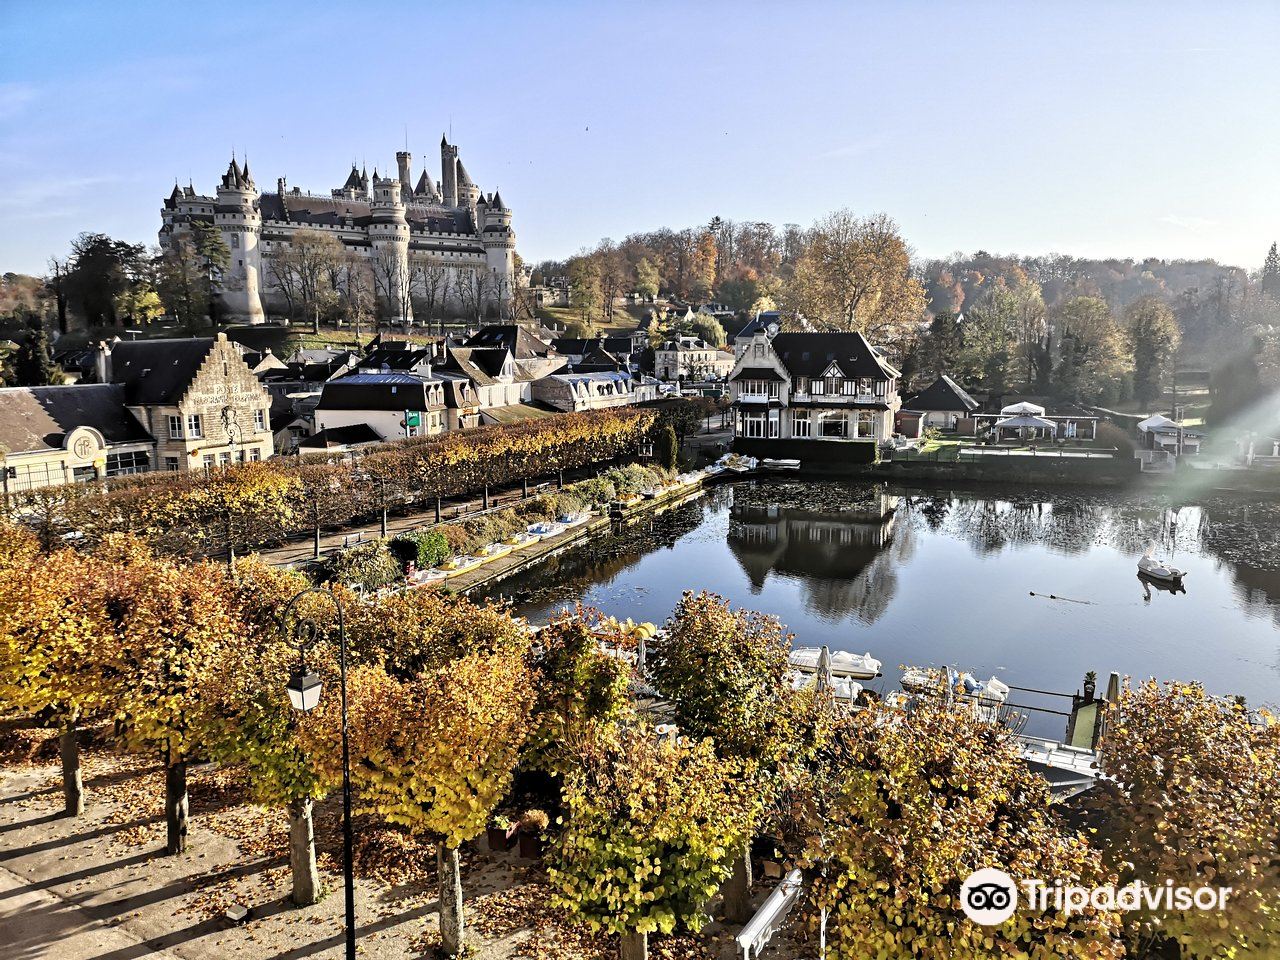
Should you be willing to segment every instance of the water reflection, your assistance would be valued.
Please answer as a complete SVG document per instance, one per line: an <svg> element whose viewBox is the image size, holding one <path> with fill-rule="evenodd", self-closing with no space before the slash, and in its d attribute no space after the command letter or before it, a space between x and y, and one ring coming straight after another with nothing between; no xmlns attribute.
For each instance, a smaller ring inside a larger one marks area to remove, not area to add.
<svg viewBox="0 0 1280 960"><path fill-rule="evenodd" d="M1113 491L1033 488L930 489L790 481L738 482L638 526L574 550L499 585L496 591L514 596L517 611L539 621L580 599L619 615L662 622L686 589L711 589L740 605L776 614L803 645L873 652L887 664L952 665L1040 689L1070 690L1078 686L1084 671L1203 680L1215 693L1242 693L1254 702L1280 702L1280 504L1263 498L1203 496L1194 501ZM1150 545L1188 571L1185 594L1137 579L1136 559ZM896 502L892 517L880 517L875 508Z"/></svg>
<svg viewBox="0 0 1280 960"><path fill-rule="evenodd" d="M761 595L770 574L795 581L804 594L806 611L828 621L840 621L852 615L867 624L873 623L886 611L897 591L896 569L910 554L911 535L894 537L895 515L891 512L878 519L850 518L848 512L829 512L779 504L754 502L747 496L736 498L729 515L728 542L730 551L746 575L753 595Z"/></svg>

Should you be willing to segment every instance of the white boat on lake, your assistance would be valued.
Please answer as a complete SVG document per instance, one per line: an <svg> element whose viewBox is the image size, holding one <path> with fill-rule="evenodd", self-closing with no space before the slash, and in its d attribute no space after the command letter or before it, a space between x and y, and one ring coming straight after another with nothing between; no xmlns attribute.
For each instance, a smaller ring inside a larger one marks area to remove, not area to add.
<svg viewBox="0 0 1280 960"><path fill-rule="evenodd" d="M880 675L882 663L869 653L860 654L843 651L829 652L829 670L832 677L848 677L856 679L872 679ZM816 672L823 649L814 647L802 647L791 650L788 662L792 669L808 673Z"/></svg>

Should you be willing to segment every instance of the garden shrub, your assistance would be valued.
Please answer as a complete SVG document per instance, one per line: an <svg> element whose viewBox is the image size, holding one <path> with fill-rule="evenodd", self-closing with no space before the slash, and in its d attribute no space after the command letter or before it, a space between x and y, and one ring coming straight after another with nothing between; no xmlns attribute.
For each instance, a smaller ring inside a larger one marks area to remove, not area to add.
<svg viewBox="0 0 1280 960"><path fill-rule="evenodd" d="M449 558L452 553L447 537L440 530L421 530L401 534L388 541L388 548L403 567L412 562L421 570L437 566Z"/></svg>
<svg viewBox="0 0 1280 960"><path fill-rule="evenodd" d="M324 578L352 586L361 586L367 590L376 590L399 581L402 576L402 566L383 541L375 541L333 554L319 565Z"/></svg>

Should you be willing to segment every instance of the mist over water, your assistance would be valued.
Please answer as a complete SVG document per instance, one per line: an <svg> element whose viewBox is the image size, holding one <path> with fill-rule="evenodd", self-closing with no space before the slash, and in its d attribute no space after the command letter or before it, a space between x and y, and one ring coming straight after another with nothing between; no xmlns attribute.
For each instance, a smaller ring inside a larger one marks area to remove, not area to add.
<svg viewBox="0 0 1280 960"><path fill-rule="evenodd" d="M736 604L776 614L801 644L872 653L885 663L885 678L872 684L896 687L899 664L950 665L1026 687L1068 692L1078 689L1086 670L1097 671L1101 690L1111 670L1129 676L1202 681L1212 693L1242 695L1253 705L1280 703L1280 505L1261 498L1205 495L1183 503L1164 496L1075 489L991 488L959 490L766 480L721 487L650 522L571 551L494 586L489 595L512 598L516 612L538 623L579 600L616 616L662 623L685 589L716 591ZM1136 575L1136 559L1152 543L1188 573L1185 593L1174 594L1143 582ZM887 522L869 522L859 512L882 493L898 497L898 510ZM1062 721L1041 715L1028 728L1047 735L1061 733ZM1022 695L1022 702L1061 708L1061 703Z"/></svg>

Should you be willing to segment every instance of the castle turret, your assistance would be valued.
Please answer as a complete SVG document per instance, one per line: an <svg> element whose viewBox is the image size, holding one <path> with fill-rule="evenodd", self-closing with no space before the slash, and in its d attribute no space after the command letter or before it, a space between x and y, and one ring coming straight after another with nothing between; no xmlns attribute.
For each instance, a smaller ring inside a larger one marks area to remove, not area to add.
<svg viewBox="0 0 1280 960"><path fill-rule="evenodd" d="M456 163L456 175L458 198L458 206L464 206L475 207L481 196L481 192L469 176L461 160L459 158Z"/></svg>
<svg viewBox="0 0 1280 960"><path fill-rule="evenodd" d="M396 155L398 171L398 176L401 186L401 197L407 200L412 195L413 185L411 175L411 154L407 151L399 151Z"/></svg>
<svg viewBox="0 0 1280 960"><path fill-rule="evenodd" d="M441 182L444 206L457 206L459 202L457 184L457 161L458 151L456 146L448 144L447 140L442 134L441 149L442 181Z"/></svg>
<svg viewBox="0 0 1280 960"><path fill-rule="evenodd" d="M392 323L411 323L412 315L408 254L410 229L405 214L405 206L401 194L401 180L393 177L380 178L375 168L373 182L373 195L370 207L369 235L374 257L373 268L379 295L384 301Z"/></svg>
<svg viewBox="0 0 1280 960"><path fill-rule="evenodd" d="M440 201L440 197L425 167L420 177L418 183L413 192L413 198L421 202L430 203L436 203Z"/></svg>
<svg viewBox="0 0 1280 960"><path fill-rule="evenodd" d="M242 170L233 158L218 187L214 219L230 254L228 266L220 282L220 300L227 319L233 322L260 324L266 322L260 292L261 258L259 244L262 226L257 190L247 165Z"/></svg>
<svg viewBox="0 0 1280 960"><path fill-rule="evenodd" d="M501 199L500 191L496 191L487 202L481 201L477 207L479 228L486 255L486 261L492 280L490 284L490 306L500 319L507 319L510 314L514 295L515 275L514 259L515 237L512 227L512 215Z"/></svg>

